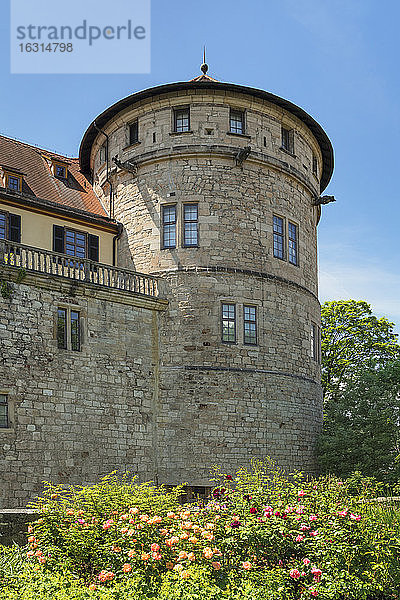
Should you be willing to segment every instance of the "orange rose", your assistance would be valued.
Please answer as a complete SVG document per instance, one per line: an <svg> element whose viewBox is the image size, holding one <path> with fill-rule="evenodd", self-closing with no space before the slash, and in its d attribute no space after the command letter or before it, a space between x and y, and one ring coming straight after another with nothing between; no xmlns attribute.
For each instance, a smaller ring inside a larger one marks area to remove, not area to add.
<svg viewBox="0 0 400 600"><path fill-rule="evenodd" d="M249 561L245 561L242 563L242 567L246 570L250 570L252 566L252 565Z"/></svg>
<svg viewBox="0 0 400 600"><path fill-rule="evenodd" d="M212 562L212 565L215 570L220 570L221 568L221 563L216 561L217 562Z"/></svg>
<svg viewBox="0 0 400 600"><path fill-rule="evenodd" d="M124 573L128 573L132 570L132 566L128 563L125 563L122 568L122 569Z"/></svg>

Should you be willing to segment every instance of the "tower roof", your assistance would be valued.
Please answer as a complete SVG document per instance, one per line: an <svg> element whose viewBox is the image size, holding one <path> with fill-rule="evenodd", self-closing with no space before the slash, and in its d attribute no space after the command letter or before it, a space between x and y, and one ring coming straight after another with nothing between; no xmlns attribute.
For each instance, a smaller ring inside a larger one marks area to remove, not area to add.
<svg viewBox="0 0 400 600"><path fill-rule="evenodd" d="M94 122L98 128L103 129L111 119L125 109L154 96L176 92L190 91L194 88L245 94L261 99L284 109L296 117L306 125L315 137L320 147L323 160L323 167L320 184L321 192L326 188L332 176L334 163L334 157L332 145L327 135L321 126L305 111L291 102L266 91L255 88L229 83L217 81L210 77L205 69L201 75L189 81L166 84L150 88L134 93L119 101L104 111L90 124L83 137L80 148L79 158L82 172L87 175L91 173L90 162L91 148L98 134L98 129L94 126ZM203 63L202 67L209 67Z"/></svg>

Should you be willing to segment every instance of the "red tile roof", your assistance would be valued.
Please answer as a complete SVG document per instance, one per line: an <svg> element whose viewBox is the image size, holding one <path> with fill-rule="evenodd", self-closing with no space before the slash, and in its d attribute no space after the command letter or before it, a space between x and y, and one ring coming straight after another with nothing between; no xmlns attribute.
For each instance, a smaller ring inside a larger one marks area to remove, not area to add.
<svg viewBox="0 0 400 600"><path fill-rule="evenodd" d="M79 159L75 158L70 158L0 135L0 168L18 173L23 173L23 181L22 194L32 196L58 205L91 213L98 216L104 217L108 216L90 184L84 175L80 172ZM68 178L64 180L55 177L51 170L52 160L68 163Z"/></svg>

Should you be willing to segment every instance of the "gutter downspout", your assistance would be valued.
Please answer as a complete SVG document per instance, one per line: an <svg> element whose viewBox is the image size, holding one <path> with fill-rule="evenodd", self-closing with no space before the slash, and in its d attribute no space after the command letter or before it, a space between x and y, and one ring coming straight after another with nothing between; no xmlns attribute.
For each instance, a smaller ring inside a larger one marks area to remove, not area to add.
<svg viewBox="0 0 400 600"><path fill-rule="evenodd" d="M113 266L116 266L117 250L117 242L120 238L122 234L123 230L123 225L120 223L118 223L118 233L114 236L113 237L113 246L112 250L113 260Z"/></svg>
<svg viewBox="0 0 400 600"><path fill-rule="evenodd" d="M106 180L110 187L110 218L113 219L114 217L114 207L113 192L113 188L112 183L109 177L110 172L109 165L109 135L107 134L97 126L96 121L94 121L93 124L96 130L100 133L104 135L106 139L106 161L107 175Z"/></svg>

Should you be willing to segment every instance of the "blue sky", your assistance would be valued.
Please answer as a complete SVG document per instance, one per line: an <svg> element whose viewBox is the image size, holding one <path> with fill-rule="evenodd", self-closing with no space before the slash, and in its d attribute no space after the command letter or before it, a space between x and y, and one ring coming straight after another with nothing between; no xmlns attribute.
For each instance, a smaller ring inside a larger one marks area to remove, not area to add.
<svg viewBox="0 0 400 600"><path fill-rule="evenodd" d="M364 299L371 303L376 314L387 316L396 323L400 333L400 280L398 243L400 215L397 179L399 168L399 78L398 23L400 16L400 5L394 0L273 0L228 0L189 2L181 0L152 0L152 67L150 75L9 75L9 0L0 0L1 15L0 30L0 133L70 155L76 155L82 135L92 119L109 105L135 91L158 84L192 78L198 74L203 44L206 43L210 74L218 79L265 89L292 101L306 110L324 127L334 146L336 163L333 179L325 193L334 194L338 202L325 206L319 230L320 300L347 298ZM67 14L69 5L67 0L59 8Z"/></svg>

